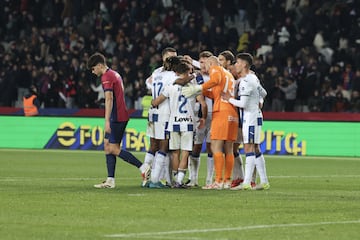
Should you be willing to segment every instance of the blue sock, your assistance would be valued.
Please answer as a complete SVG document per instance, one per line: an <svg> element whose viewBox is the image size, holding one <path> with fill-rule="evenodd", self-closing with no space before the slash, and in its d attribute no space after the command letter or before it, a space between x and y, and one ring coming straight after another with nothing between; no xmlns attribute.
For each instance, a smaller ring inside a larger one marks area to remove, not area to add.
<svg viewBox="0 0 360 240"><path fill-rule="evenodd" d="M190 156L192 156L194 158L200 157L200 154L191 153Z"/></svg>
<svg viewBox="0 0 360 240"><path fill-rule="evenodd" d="M125 150L121 149L121 151L119 155L118 156L125 161L137 167L138 168L142 165L142 161L141 163L134 155L129 152Z"/></svg>
<svg viewBox="0 0 360 240"><path fill-rule="evenodd" d="M106 154L106 160L108 175L108 177L110 177L114 178L115 174L116 160L116 156L112 154Z"/></svg>

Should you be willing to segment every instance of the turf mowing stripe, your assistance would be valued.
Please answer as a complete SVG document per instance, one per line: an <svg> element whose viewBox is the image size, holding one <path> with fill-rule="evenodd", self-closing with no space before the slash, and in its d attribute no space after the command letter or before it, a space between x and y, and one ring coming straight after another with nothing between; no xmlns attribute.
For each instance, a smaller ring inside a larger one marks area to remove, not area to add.
<svg viewBox="0 0 360 240"><path fill-rule="evenodd" d="M104 235L104 237L115 238L138 238L152 236L156 236L176 234L200 233L216 232L235 231L247 230L260 229L279 228L298 227L307 227L323 225L347 224L359 224L360 220L351 220L349 221L324 222L302 223L281 224L263 225L256 225L239 227L227 228L218 228L204 229L182 230L175 231L157 232L132 233L124 234L118 234Z"/></svg>
<svg viewBox="0 0 360 240"><path fill-rule="evenodd" d="M104 151L90 150L75 150L57 149L9 149L5 148L5 149L0 148L0 152L12 152L16 151L17 152L28 152L51 153L60 153L77 154L81 154L85 153L98 154L104 155Z"/></svg>
<svg viewBox="0 0 360 240"><path fill-rule="evenodd" d="M29 181L27 180L36 181L44 181L42 180L51 181L76 181L93 180L97 180L101 178L42 178L24 177L0 177L0 181L4 181L5 182L10 181L8 182L17 181Z"/></svg>
<svg viewBox="0 0 360 240"><path fill-rule="evenodd" d="M77 154L88 153L99 154L104 155L104 152L100 150L77 150L55 149L20 149L4 148L0 148L0 152L11 152L15 151L20 152L39 152L60 153L70 153L68 154L79 153ZM344 157L338 156L309 156L305 155L305 156L283 155L271 155L265 154L266 159L267 158L288 158L292 159L307 158L313 159L328 160L345 160L343 161L351 160L360 161L360 157L352 156L354 157L342 156ZM134 151L133 153L146 153L144 152L138 152ZM202 153L202 155L206 155L206 153Z"/></svg>
<svg viewBox="0 0 360 240"><path fill-rule="evenodd" d="M94 180L98 180L102 178L48 178L20 177L0 177L0 182L5 182L26 181L30 180L35 181L44 181L42 180L51 181L75 181ZM359 178L360 176L360 175L321 175L323 176L318 175L298 176L271 176L270 174L269 178L273 179L277 179L277 178L281 179L288 178ZM123 180L139 180L139 177L119 177L120 181Z"/></svg>
<svg viewBox="0 0 360 240"><path fill-rule="evenodd" d="M267 176L270 178L301 178L359 178L360 176L358 175L321 175L323 176L317 175L309 175L305 176Z"/></svg>

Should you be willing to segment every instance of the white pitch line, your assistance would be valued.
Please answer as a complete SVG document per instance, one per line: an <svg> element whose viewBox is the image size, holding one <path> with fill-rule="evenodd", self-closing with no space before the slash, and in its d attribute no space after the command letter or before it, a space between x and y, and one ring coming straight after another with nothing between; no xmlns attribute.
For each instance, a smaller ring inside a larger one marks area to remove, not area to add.
<svg viewBox="0 0 360 240"><path fill-rule="evenodd" d="M197 237L186 237L182 236L174 237L176 236L171 236L165 235L167 236L162 235L164 236L148 236L140 237L138 238L155 239L159 239L176 240L208 240L208 236L207 238ZM215 240L228 240L230 239L224 238L219 239L221 238Z"/></svg>
<svg viewBox="0 0 360 240"><path fill-rule="evenodd" d="M349 224L359 224L360 220L352 220L350 221L325 222L302 223L281 224L261 225L256 225L239 227L227 228L219 228L203 229L181 230L174 231L158 232L131 233L125 234L118 234L104 235L104 237L113 238L140 238L145 237L158 236L176 234L202 233L216 232L237 231L247 230L260 229L278 228L299 227L309 227L323 225Z"/></svg>
<svg viewBox="0 0 360 240"><path fill-rule="evenodd" d="M288 176L279 176L281 175L275 176L271 176L270 174L269 178L359 178L360 176L358 175L315 175L299 176L294 175Z"/></svg>

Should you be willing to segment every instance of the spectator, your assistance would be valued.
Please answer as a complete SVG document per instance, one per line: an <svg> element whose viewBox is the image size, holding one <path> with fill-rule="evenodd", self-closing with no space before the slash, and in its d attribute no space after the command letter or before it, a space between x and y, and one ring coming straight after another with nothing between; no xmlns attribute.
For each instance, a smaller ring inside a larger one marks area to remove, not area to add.
<svg viewBox="0 0 360 240"><path fill-rule="evenodd" d="M114 53L115 48L116 46L116 42L112 39L112 35L108 33L105 38L103 42L102 43L103 46L102 46L106 54L113 55Z"/></svg>
<svg viewBox="0 0 360 240"><path fill-rule="evenodd" d="M307 104L307 102L310 96L311 96L315 89L319 88L318 86L317 88L318 77L317 66L318 65L315 64L308 66L306 70L306 75L304 78L300 78L298 82L298 97L301 102L302 106L303 105Z"/></svg>
<svg viewBox="0 0 360 240"><path fill-rule="evenodd" d="M320 112L322 108L322 101L323 103L321 96L319 95L319 91L316 89L313 94L314 95L310 97L308 103L308 108L310 112Z"/></svg>
<svg viewBox="0 0 360 240"><path fill-rule="evenodd" d="M277 83L279 76L278 72L278 68L276 66L272 66L272 67L267 68L265 73L264 74L264 86L265 90L269 93L269 101L265 101L264 104L264 110L267 111L282 111L282 98L283 94L279 88Z"/></svg>
<svg viewBox="0 0 360 240"><path fill-rule="evenodd" d="M76 91L76 84L74 80L74 76L72 75L71 75L64 81L65 99L65 107L69 109L71 109L75 107L75 99L77 94Z"/></svg>
<svg viewBox="0 0 360 240"><path fill-rule="evenodd" d="M339 65L340 64L336 64L332 66L331 66L328 74L331 81L331 86L334 90L339 84L340 86L342 82L341 73L341 69Z"/></svg>
<svg viewBox="0 0 360 240"><path fill-rule="evenodd" d="M259 53L258 57L262 59L261 72L256 65L256 71L265 83L265 87L271 97L271 89L275 89L275 78L288 78L282 70L286 68L290 76L294 78L298 86L297 98L305 107L315 89L320 89L325 81L331 80L331 89L321 90L325 106L332 101L332 92L339 84L347 91L360 90L359 76L360 32L360 16L357 11L359 5L353 1L329 3L325 1L288 1L284 4L280 4L276 1L251 1L247 0L235 1L135 1L104 1L94 2L65 0L67 1L32 1L30 5L24 1L5 1L1 3L0 14L0 54L2 61L0 65L0 106L16 106L31 84L35 84L39 89L39 101L53 107L65 106L60 97L66 87L65 80L72 74L76 89L75 106L99 107L92 102L96 97L87 83L92 81L83 65L87 62L86 52L102 51L110 61L115 55L118 60L108 64L116 70L129 75L126 88L130 90L137 84L142 84L135 74L140 70L147 77L161 62L156 55L164 48L170 45L178 49L181 54L197 55L201 50L210 50L216 54L226 49L237 49L238 36L242 36L239 50L254 53ZM266 70L274 67L279 70L272 80ZM132 107L137 99L128 91L128 104ZM88 98L79 95L88 91L95 96ZM271 110L270 101L265 101L264 110ZM238 18L235 9L240 9L239 13L241 24L234 24ZM288 64L288 58L295 58L293 63ZM138 58L142 58L142 65L136 63ZM58 85L58 90L53 90L53 85ZM330 111L333 107L323 107ZM50 66L53 72L47 73ZM82 103L86 99L91 102Z"/></svg>
<svg viewBox="0 0 360 240"><path fill-rule="evenodd" d="M331 112L333 111L333 107L335 100L335 93L332 89L331 87L327 87L324 91L322 97L323 101L322 108L322 112Z"/></svg>
<svg viewBox="0 0 360 240"><path fill-rule="evenodd" d="M271 107L271 111L280 112L282 112L284 108L284 97L285 99L284 93L280 88L279 86L282 84L282 77L278 77L278 79L276 79L276 83L272 89L271 90L270 95Z"/></svg>
<svg viewBox="0 0 360 240"><path fill-rule="evenodd" d="M28 94L27 94L23 97L23 101L24 115L27 116L35 116L39 114L38 109L39 111L40 105L40 104L37 98L37 90L36 86L32 85Z"/></svg>
<svg viewBox="0 0 360 240"><path fill-rule="evenodd" d="M105 107L104 103L105 105L105 98L104 91L102 87L101 83L97 84L97 87L94 83L90 84L91 89L95 92L97 93L97 98L95 102L96 106L98 106L99 108L103 108Z"/></svg>
<svg viewBox="0 0 360 240"><path fill-rule="evenodd" d="M349 103L347 99L343 97L343 96L342 92L338 91L336 94L336 97L334 101L333 108L332 112L345 112L349 110Z"/></svg>
<svg viewBox="0 0 360 240"><path fill-rule="evenodd" d="M278 40L280 45L284 46L288 43L290 38L290 34L287 29L286 26L282 26L280 31L277 33L279 38L279 40Z"/></svg>
<svg viewBox="0 0 360 240"><path fill-rule="evenodd" d="M342 85L343 89L347 90L351 90L352 89L352 85L355 73L352 71L352 67L351 64L346 64L344 72L342 74Z"/></svg>
<svg viewBox="0 0 360 240"><path fill-rule="evenodd" d="M18 88L18 98L21 99L26 95L30 92L29 91L31 84L31 74L28 70L24 62L20 65L20 69L16 68L15 72L14 72L16 84Z"/></svg>
<svg viewBox="0 0 360 240"><path fill-rule="evenodd" d="M351 95L350 108L351 112L355 113L359 113L360 111L360 96L359 91L353 91Z"/></svg>
<svg viewBox="0 0 360 240"><path fill-rule="evenodd" d="M76 102L78 107L81 108L104 108L103 104L99 103L101 102L96 101L96 99L93 95L90 88L89 87L82 78L78 83L76 93L77 91L77 95ZM103 91L102 89L102 93L103 95Z"/></svg>
<svg viewBox="0 0 360 240"><path fill-rule="evenodd" d="M353 91L357 91L360 92L360 65L359 67L355 72L355 76L353 81L352 88Z"/></svg>
<svg viewBox="0 0 360 240"><path fill-rule="evenodd" d="M134 107L134 98L133 93L134 95L134 90L133 86L129 81L128 77L124 75L123 78L124 89L125 99L126 107L129 109L133 109Z"/></svg>
<svg viewBox="0 0 360 240"><path fill-rule="evenodd" d="M150 27L154 29L155 27L160 25L161 23L161 18L159 16L157 11L152 9L151 14L148 20L147 21L150 26Z"/></svg>
<svg viewBox="0 0 360 240"><path fill-rule="evenodd" d="M295 108L295 105L297 93L297 84L295 80L291 77L287 77L286 79L286 83L283 85L285 86L279 85L280 90L281 90L284 92L285 96L285 106L284 110L287 112L293 112Z"/></svg>

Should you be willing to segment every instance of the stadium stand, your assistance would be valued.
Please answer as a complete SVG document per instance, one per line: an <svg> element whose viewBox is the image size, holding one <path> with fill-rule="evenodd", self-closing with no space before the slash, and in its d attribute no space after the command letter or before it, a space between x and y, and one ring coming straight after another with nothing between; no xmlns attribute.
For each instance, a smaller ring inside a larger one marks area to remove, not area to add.
<svg viewBox="0 0 360 240"><path fill-rule="evenodd" d="M147 94L144 81L154 69L161 64L160 52L164 47L171 46L177 49L179 54L187 54L195 58L201 50L209 50L217 54L226 49L236 52L249 52L256 56L253 68L259 76L269 94L264 107L264 111L284 111L285 94L283 90L286 86L289 78L295 79L297 85L295 111L300 112L316 111L321 112L360 112L360 30L359 1L293 0L254 1L246 0L121 0L117 1L53 0L20 0L16 1L0 1L0 88L0 106L9 107L21 107L22 96L26 94L31 85L37 86L42 108L102 108L103 104L98 100L98 93L91 88L91 84L98 86L100 81L85 68L88 55L96 51L104 53L109 60L108 65L122 74L126 93L126 102L129 108L140 109L142 97Z"/></svg>

